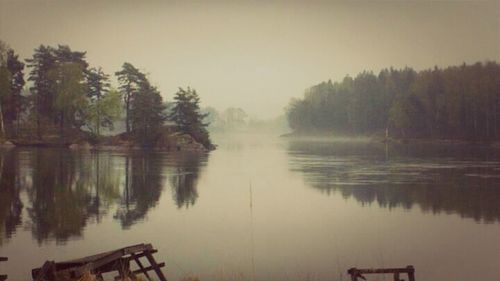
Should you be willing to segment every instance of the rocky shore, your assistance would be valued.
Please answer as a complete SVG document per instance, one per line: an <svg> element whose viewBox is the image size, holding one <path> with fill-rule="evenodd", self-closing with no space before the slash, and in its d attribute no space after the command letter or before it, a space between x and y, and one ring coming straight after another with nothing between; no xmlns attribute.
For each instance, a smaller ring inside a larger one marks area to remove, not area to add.
<svg viewBox="0 0 500 281"><path fill-rule="evenodd" d="M206 146L196 140L191 135L179 132L164 130L151 144L145 145L138 143L131 134L123 133L111 136L102 136L98 138L93 137L86 133L74 134L62 141L58 135L45 135L40 138L30 138L26 137L20 138L13 138L5 140L0 140L0 146L5 148L14 147L64 147L72 149L103 150L123 151L134 150L149 149L161 151L191 151L206 152L216 149L215 145Z"/></svg>

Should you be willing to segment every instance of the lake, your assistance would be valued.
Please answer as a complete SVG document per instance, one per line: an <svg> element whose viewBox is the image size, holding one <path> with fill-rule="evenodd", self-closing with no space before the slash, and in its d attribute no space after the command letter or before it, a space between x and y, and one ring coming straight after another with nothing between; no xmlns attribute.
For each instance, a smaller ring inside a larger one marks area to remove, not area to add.
<svg viewBox="0 0 500 281"><path fill-rule="evenodd" d="M388 145L356 140L288 140L271 135L214 135L218 149L208 154L193 153L129 152L90 152L61 149L20 149L0 150L0 256L9 256L9 262L0 264L0 272L8 274L11 281L30 280L30 270L43 264L45 260L62 260L80 257L137 243L150 242L158 249L157 260L166 262L165 274L169 280L178 280L186 276L196 276L202 280L348 280L347 269L351 267L402 267L410 264L416 266L416 280L499 280L500 273L500 150L478 146L452 145Z"/></svg>

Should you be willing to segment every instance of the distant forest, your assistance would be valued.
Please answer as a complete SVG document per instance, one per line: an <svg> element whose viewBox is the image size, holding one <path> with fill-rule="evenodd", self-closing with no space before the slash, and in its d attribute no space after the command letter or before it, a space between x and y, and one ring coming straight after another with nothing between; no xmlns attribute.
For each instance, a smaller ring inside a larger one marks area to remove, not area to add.
<svg viewBox="0 0 500 281"><path fill-rule="evenodd" d="M499 119L500 99L500 65L494 61L469 65L454 66L443 69L436 68L418 72L410 68L398 69L384 69L378 75L365 71L352 78L348 76L340 82L323 82L308 89L302 99L293 99L287 109L287 116L290 127L298 134L328 133L350 135L371 135L388 131L389 137L402 138L456 139L465 140L500 140L500 123Z"/></svg>

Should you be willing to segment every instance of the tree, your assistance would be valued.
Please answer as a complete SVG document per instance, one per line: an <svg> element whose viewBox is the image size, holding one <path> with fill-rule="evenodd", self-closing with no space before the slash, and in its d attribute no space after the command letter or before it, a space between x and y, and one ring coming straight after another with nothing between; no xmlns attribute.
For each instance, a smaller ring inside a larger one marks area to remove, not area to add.
<svg viewBox="0 0 500 281"><path fill-rule="evenodd" d="M3 102L5 106L5 110L4 114L5 118L5 122L8 129L8 132L11 136L13 133L13 129L15 121L19 121L21 112L23 108L24 102L24 98L21 94L23 88L25 83L23 70L25 65L18 59L18 55L16 55L12 49L9 49L7 53L7 67L9 71L11 76L10 87L10 92L9 99Z"/></svg>
<svg viewBox="0 0 500 281"><path fill-rule="evenodd" d="M370 134L382 131L388 127L395 130L395 134L408 137L477 139L486 140L497 140L499 127L498 117L500 97L500 66L495 62L488 62L444 68L446 69L435 68L418 72L408 68L397 70L392 68L383 70L376 76L370 72L362 72L353 79L347 77L340 83L323 82L308 89L301 100L292 100L286 114L291 128L297 132L350 132L360 134Z"/></svg>
<svg viewBox="0 0 500 281"><path fill-rule="evenodd" d="M102 106L114 99L107 99L106 102L102 102L103 97L106 97L109 92L110 83L109 82L109 76L103 72L101 68L98 69L90 68L87 74L88 92L88 96L90 100L91 106L89 114L92 114L90 128L93 128L93 132L98 136L100 136L100 130L101 126L108 127L112 127L114 118L116 112L108 112L112 114L102 114Z"/></svg>
<svg viewBox="0 0 500 281"><path fill-rule="evenodd" d="M132 97L130 104L130 122L132 131L140 142L144 145L151 145L156 138L166 118L164 114L165 106L163 103L162 98L156 87L151 86L149 82L146 80L140 84L140 90Z"/></svg>
<svg viewBox="0 0 500 281"><path fill-rule="evenodd" d="M7 45L0 41L0 137L5 137L4 118L4 100L10 96L11 92L10 82L11 80L11 74L8 69L7 64Z"/></svg>
<svg viewBox="0 0 500 281"><path fill-rule="evenodd" d="M119 89L122 93L123 98L125 106L125 112L126 116L125 119L126 127L126 131L128 134L131 130L131 119L130 121L131 102L134 95L139 91L142 84L147 80L144 74L142 73L130 63L126 62L122 65L122 70L115 72L115 76L116 75L120 84Z"/></svg>
<svg viewBox="0 0 500 281"><path fill-rule="evenodd" d="M86 123L86 127L97 136L100 136L100 128L105 128L109 130L114 130L114 122L120 119L122 114L122 97L120 92L111 88L107 94L103 96L99 99L91 100L87 109L86 117L87 121Z"/></svg>
<svg viewBox="0 0 500 281"><path fill-rule="evenodd" d="M88 104L86 96L87 85L85 83L84 70L80 64L73 62L67 62L59 65L49 72L49 77L54 81L53 86L53 92L55 93L54 108L58 115L58 118L61 138L64 138L65 129L71 126L78 129L84 124L85 113L84 111Z"/></svg>
<svg viewBox="0 0 500 281"><path fill-rule="evenodd" d="M15 121L19 119L19 116L22 109L22 99L21 92L25 82L23 75L24 64L20 62L17 54L4 43L0 41L0 101L1 105L0 108L1 130L2 134L13 135L13 125Z"/></svg>
<svg viewBox="0 0 500 281"><path fill-rule="evenodd" d="M53 111L52 107L54 96L51 90L51 82L48 77L48 73L55 64L56 62L53 48L48 46L40 45L35 51L34 55L31 59L27 59L28 67L31 68L28 80L32 82L34 86L30 87L32 107L32 112L36 120L36 129L38 138L41 138L41 127L43 122L48 120L41 120L44 119L50 119Z"/></svg>
<svg viewBox="0 0 500 281"><path fill-rule="evenodd" d="M36 119L37 135L41 139L41 129L44 124L51 126L59 124L60 132L63 133L64 123L69 123L65 119L70 118L72 122L80 118L68 115L69 113L81 114L82 108L75 109L74 107L67 109L63 108L63 104L71 103L70 98L73 96L81 97L81 89L79 85L83 84L84 75L87 70L88 65L85 59L85 52L72 51L68 46L63 45L59 45L57 49L49 46L42 45L35 50L33 58L26 60L31 69L28 80L32 81L34 85L30 88L31 94L31 101L33 105L32 113L34 114ZM73 100L73 106L78 104L83 107L82 99ZM72 88L78 92L71 93ZM57 96L62 93L61 97Z"/></svg>
<svg viewBox="0 0 500 281"><path fill-rule="evenodd" d="M212 144L210 140L208 132L206 128L209 125L203 122L203 120L208 114L201 114L199 104L200 100L196 90L192 89L188 86L187 91L180 87L174 98L174 105L168 118L175 123L179 131L190 135L197 141L201 143L207 148L211 146Z"/></svg>

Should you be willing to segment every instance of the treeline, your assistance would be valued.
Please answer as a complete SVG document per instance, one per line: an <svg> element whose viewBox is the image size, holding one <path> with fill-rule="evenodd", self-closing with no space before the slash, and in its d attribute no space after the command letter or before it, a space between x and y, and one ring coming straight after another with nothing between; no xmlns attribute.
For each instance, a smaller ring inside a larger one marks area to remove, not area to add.
<svg viewBox="0 0 500 281"><path fill-rule="evenodd" d="M166 121L174 122L177 130L190 135L208 148L211 144L204 120L205 115L200 114L199 97L195 90L180 88L175 95L172 109L168 109L158 89L148 80L147 75L131 64L125 62L120 70L114 73L118 82L118 89L112 89L109 75L100 68L90 67L85 58L86 52L72 51L69 46L61 45L54 47L41 45L35 49L32 57L23 62L8 45L0 41L0 138L8 139L31 138L42 140L57 138L60 143L70 142L76 137L83 135L88 136L95 141L99 140L102 129L112 130L116 121L121 120L124 112L127 135L143 145L150 145L158 138ZM27 79L30 85L29 90L23 90ZM29 70L26 80L24 73L26 66Z"/></svg>
<svg viewBox="0 0 500 281"><path fill-rule="evenodd" d="M314 133L325 132L341 134L358 134L367 135L387 131L390 137L401 138L422 138L476 140L500 140L500 122L499 118L500 100L500 65L495 62L487 62L470 65L453 66L444 69L436 68L417 72L411 68L397 69L384 69L377 75L371 72L362 72L354 78L347 76L340 82L323 82L307 90L303 99L292 100L287 110L287 115L290 127L297 133Z"/></svg>

